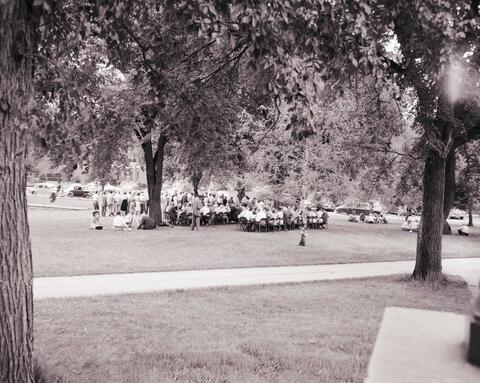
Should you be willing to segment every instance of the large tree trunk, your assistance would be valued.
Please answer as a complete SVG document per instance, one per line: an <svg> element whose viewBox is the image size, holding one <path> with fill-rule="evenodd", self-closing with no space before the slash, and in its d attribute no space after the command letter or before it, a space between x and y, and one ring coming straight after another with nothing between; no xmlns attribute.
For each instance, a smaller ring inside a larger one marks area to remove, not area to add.
<svg viewBox="0 0 480 383"><path fill-rule="evenodd" d="M473 227L474 226L473 221L472 207L470 205L468 212L468 225L469 227Z"/></svg>
<svg viewBox="0 0 480 383"><path fill-rule="evenodd" d="M423 204L421 222L418 233L416 257L416 265L412 277L417 280L435 281L441 279L442 275L441 257L442 247L442 236L444 219L443 215L444 197L445 173L445 167L446 161L432 150L430 150L427 155L424 172L423 181Z"/></svg>
<svg viewBox="0 0 480 383"><path fill-rule="evenodd" d="M32 362L33 332L32 264L27 215L26 188L26 164L29 118L33 95L32 78L32 57L33 51L31 9L27 1L14 1L0 2L0 35L3 39L0 43L0 264L0 383L16 383L33 382L33 366Z"/></svg>
<svg viewBox="0 0 480 383"><path fill-rule="evenodd" d="M156 154L153 156L153 151L152 144L150 139L146 140L141 144L144 151L144 155L146 166L147 185L149 196L149 216L154 220L157 225L161 225L163 221L162 218L161 193L163 184L163 174L164 152L164 148L168 138L164 135L159 136Z"/></svg>
<svg viewBox="0 0 480 383"><path fill-rule="evenodd" d="M160 135L158 140L157 151L154 158L155 168L155 180L153 188L153 198L151 199L150 206L151 210L150 215L155 221L157 225L161 225L163 221L162 216L161 194L163 183L163 174L164 154L164 150L167 140L166 135Z"/></svg>
<svg viewBox="0 0 480 383"><path fill-rule="evenodd" d="M194 195L198 195L198 190L199 184L202 178L202 173L195 173L191 178L193 187Z"/></svg>
<svg viewBox="0 0 480 383"><path fill-rule="evenodd" d="M456 164L456 153L455 149L452 149L446 160L445 171L444 201L443 205L444 223L443 234L451 234L452 232L450 225L447 223L447 219L451 210L453 206L454 199L456 188L455 174Z"/></svg>

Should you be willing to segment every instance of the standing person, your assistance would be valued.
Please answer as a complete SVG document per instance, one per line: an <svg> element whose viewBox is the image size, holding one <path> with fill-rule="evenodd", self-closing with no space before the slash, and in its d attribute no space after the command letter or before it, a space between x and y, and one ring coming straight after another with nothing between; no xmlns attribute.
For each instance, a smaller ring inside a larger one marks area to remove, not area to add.
<svg viewBox="0 0 480 383"><path fill-rule="evenodd" d="M93 194L92 198L93 206L93 210L95 211L99 211L99 205L98 201L99 199L99 195L97 191Z"/></svg>
<svg viewBox="0 0 480 383"><path fill-rule="evenodd" d="M99 206L101 213L102 217L104 217L106 216L107 206L107 201L106 192L104 191L100 194L99 201Z"/></svg>
<svg viewBox="0 0 480 383"><path fill-rule="evenodd" d="M134 198L135 203L134 208L135 214L138 215L141 213L141 206L140 197L140 193L137 193Z"/></svg>
<svg viewBox="0 0 480 383"><path fill-rule="evenodd" d="M200 204L200 200L198 196L198 193L195 193L192 203L191 210L192 208L192 224L191 228L192 232L196 227L197 231L200 225L200 211L201 207Z"/></svg>
<svg viewBox="0 0 480 383"><path fill-rule="evenodd" d="M122 215L126 215L129 210L129 206L127 193L125 192L124 192L120 207L120 212L121 210Z"/></svg>
<svg viewBox="0 0 480 383"><path fill-rule="evenodd" d="M111 191L109 191L106 196L106 203L108 210L108 214L109 216L113 216L113 192Z"/></svg>
<svg viewBox="0 0 480 383"><path fill-rule="evenodd" d="M146 200L145 193L142 191L139 198L140 204L140 214L144 214L146 211Z"/></svg>
<svg viewBox="0 0 480 383"><path fill-rule="evenodd" d="M122 201L122 197L120 192L116 192L114 196L114 208L115 214L118 214L120 211L120 206Z"/></svg>

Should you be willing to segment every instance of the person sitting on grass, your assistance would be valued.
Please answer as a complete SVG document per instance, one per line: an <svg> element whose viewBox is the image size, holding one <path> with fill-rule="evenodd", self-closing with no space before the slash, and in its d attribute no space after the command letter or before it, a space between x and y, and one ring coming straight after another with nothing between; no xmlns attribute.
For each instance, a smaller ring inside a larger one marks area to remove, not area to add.
<svg viewBox="0 0 480 383"><path fill-rule="evenodd" d="M386 223L388 223L386 218L382 212L380 212L380 214L378 216L378 223L388 224Z"/></svg>
<svg viewBox="0 0 480 383"><path fill-rule="evenodd" d="M353 212L348 215L348 222L352 222L357 223L359 222L359 217L353 214Z"/></svg>
<svg viewBox="0 0 480 383"><path fill-rule="evenodd" d="M98 210L94 210L92 214L92 220L90 225L90 229L98 230L102 230L103 228L103 226L99 224L100 217L100 213Z"/></svg>
<svg viewBox="0 0 480 383"><path fill-rule="evenodd" d="M134 212L135 211L131 210L126 214L125 219L125 226L127 231L131 231L133 222L134 220Z"/></svg>
<svg viewBox="0 0 480 383"><path fill-rule="evenodd" d="M137 230L150 230L155 229L155 225L156 227L154 220L145 214L144 214L140 220Z"/></svg>
<svg viewBox="0 0 480 383"><path fill-rule="evenodd" d="M117 215L114 217L113 222L113 229L116 230L122 230L126 227L125 225L125 221L123 217L120 212L117 212Z"/></svg>

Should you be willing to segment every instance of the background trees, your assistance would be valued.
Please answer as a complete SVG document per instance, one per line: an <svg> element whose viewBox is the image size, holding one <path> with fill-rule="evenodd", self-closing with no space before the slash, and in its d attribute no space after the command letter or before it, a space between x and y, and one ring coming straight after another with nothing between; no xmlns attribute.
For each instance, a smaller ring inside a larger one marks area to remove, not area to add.
<svg viewBox="0 0 480 383"><path fill-rule="evenodd" d="M343 98L341 90L364 79L393 101L402 91L410 96L417 138L413 156L424 161L422 226L419 232L414 279L435 281L441 278L441 238L444 219L452 205L457 155L465 156L465 170L460 177L471 180L476 161L468 145L480 137L478 83L461 79L478 79L479 55L478 1L416 0L361 0L317 1L276 0L261 2L126 0L86 2L71 0L1 1L0 6L0 124L0 206L2 213L0 248L0 325L4 334L0 340L0 377L7 382L32 382L32 322L31 257L25 199L26 159L30 143L43 140L54 160L73 163L85 159L97 170L120 159L134 133L144 149L152 216L160 224L164 147L170 144L177 147L179 167L195 181L216 167L215 160L234 165L243 159L230 155L238 151L240 112L244 109L256 119L268 119L268 109L288 104L283 125L292 136L281 138L277 150L258 149L264 171L273 172L271 182L279 186L287 184L289 167L296 169L305 150L325 148L308 156L311 171L326 184L338 165L328 161L333 158L369 158L359 149L368 148L385 170L396 155L393 139L398 133L396 124L388 125L391 114L389 102L377 118L373 113L356 113L350 97ZM354 127L336 117L321 100L325 94L338 101L337 108L356 118ZM382 188L382 184L349 165L342 173L353 172L364 184ZM115 80L102 72L102 68L115 68L123 75ZM386 172L378 169L379 180L390 186ZM264 125L267 133L277 124L272 120ZM268 135L262 134L252 146L256 148ZM244 71L252 74L253 82L238 74ZM340 142L326 138L346 134ZM292 157L281 149L291 146ZM359 128L366 136L357 137Z"/></svg>
<svg viewBox="0 0 480 383"><path fill-rule="evenodd" d="M417 260L413 278L433 281L441 279L441 239L445 217L453 201L451 187L455 166L455 150L464 143L478 138L480 131L475 111L477 103L475 91L459 92L460 80L478 72L477 53L478 29L475 19L478 15L478 3L474 1L451 2L447 1L359 1L317 2L274 1L254 5L246 1L227 6L208 1L194 2L186 0L180 6L181 11L192 16L200 31L214 32L223 39L233 43L242 39L251 45L250 58L253 66L271 69L275 74L268 88L276 94L282 94L288 102L301 102L309 107L313 105L305 91L305 81L320 77L322 85L328 80L334 85L343 84L356 75L368 74L395 97L399 89L413 91L415 110L415 125L420 136L419 149L424 159L422 224L418 236ZM311 124L296 124L304 131L312 130ZM311 123L314 119L314 112L303 117ZM313 97L323 88L317 87Z"/></svg>

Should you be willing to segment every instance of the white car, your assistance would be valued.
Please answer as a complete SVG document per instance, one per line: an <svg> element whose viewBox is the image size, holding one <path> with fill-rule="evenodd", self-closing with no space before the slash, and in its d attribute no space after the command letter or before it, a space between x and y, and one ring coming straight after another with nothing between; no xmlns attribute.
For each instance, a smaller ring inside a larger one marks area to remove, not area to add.
<svg viewBox="0 0 480 383"><path fill-rule="evenodd" d="M456 219L463 220L466 214L465 211L458 209L455 208L450 211L449 219Z"/></svg>
<svg viewBox="0 0 480 383"><path fill-rule="evenodd" d="M27 190L28 194L37 195L43 195L50 196L52 192L56 192L57 188L58 185L53 183L35 183L29 190Z"/></svg>

